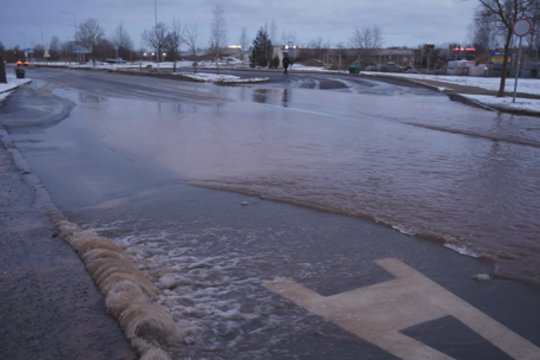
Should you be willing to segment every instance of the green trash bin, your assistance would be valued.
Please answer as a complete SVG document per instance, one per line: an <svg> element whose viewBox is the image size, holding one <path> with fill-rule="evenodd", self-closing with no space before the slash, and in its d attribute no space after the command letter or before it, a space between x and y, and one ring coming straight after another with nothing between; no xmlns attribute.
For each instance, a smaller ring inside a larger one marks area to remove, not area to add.
<svg viewBox="0 0 540 360"><path fill-rule="evenodd" d="M25 77L25 70L21 68L17 68L15 69L16 77L17 78L21 79Z"/></svg>
<svg viewBox="0 0 540 360"><path fill-rule="evenodd" d="M349 66L349 73L352 74L359 74L360 72L360 66L357 64L353 64Z"/></svg>

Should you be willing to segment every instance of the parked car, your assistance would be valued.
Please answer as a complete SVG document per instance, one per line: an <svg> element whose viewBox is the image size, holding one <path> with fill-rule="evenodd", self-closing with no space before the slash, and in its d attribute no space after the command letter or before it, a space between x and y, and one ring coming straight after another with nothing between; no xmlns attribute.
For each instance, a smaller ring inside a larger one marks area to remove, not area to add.
<svg viewBox="0 0 540 360"><path fill-rule="evenodd" d="M29 61L27 60L19 60L16 62L16 66L18 67L23 66L27 66L29 65Z"/></svg>

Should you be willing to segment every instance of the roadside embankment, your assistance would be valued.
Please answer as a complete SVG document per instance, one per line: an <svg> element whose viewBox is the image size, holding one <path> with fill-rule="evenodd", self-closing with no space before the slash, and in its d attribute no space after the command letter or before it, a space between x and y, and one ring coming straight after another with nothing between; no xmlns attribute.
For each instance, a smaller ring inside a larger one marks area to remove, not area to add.
<svg viewBox="0 0 540 360"><path fill-rule="evenodd" d="M497 98L497 91L479 86L474 86L454 83L449 81L447 82L439 77L436 80L424 78L416 78L395 74L371 73L367 74L363 73L362 76L383 81L411 86L421 86L446 95L453 101L457 101L465 104L482 108L488 110L519 115L536 116L540 116L540 95L521 92L516 93L518 99L517 103L513 103L513 93L506 92L504 98Z"/></svg>
<svg viewBox="0 0 540 360"><path fill-rule="evenodd" d="M4 359L67 359L82 358L104 359L135 359L136 355L130 347L117 323L107 314L103 300L81 262L68 245L57 237L57 230L49 217L43 203L43 192L36 186L36 180L30 169L19 166L21 158L12 155L18 152L10 141L5 130L0 127L0 218L2 233L0 240L0 315L2 322L0 333L0 347Z"/></svg>
<svg viewBox="0 0 540 360"><path fill-rule="evenodd" d="M0 315L3 320L0 332L0 345L3 357L14 359L71 359L75 358L110 359L137 359L134 348L142 359L168 359L167 354L161 350L160 343L171 340L179 341L183 334L171 317L157 302L157 289L135 267L121 248L97 234L79 229L76 224L69 222L56 207L47 192L10 138L9 134L0 123L0 226L2 233L0 240Z"/></svg>

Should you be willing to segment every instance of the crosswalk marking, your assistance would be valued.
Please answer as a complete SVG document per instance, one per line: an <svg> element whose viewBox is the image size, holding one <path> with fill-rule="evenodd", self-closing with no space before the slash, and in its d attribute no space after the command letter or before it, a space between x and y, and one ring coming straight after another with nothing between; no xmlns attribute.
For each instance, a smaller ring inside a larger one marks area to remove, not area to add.
<svg viewBox="0 0 540 360"><path fill-rule="evenodd" d="M289 279L277 279L264 285L270 290L301 306L398 357L406 360L437 359L445 360L453 358L401 333L403 329L447 316L453 316L507 354L516 359L540 359L540 349L530 342L439 285L397 259L387 258L375 262L396 277L392 280L326 297L319 294Z"/></svg>

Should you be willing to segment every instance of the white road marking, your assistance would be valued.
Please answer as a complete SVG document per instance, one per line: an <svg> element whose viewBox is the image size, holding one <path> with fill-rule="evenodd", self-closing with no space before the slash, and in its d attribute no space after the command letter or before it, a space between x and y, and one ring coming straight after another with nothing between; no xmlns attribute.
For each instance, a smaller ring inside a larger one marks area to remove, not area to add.
<svg viewBox="0 0 540 360"><path fill-rule="evenodd" d="M540 349L530 342L514 332L397 259L383 259L375 262L396 277L389 281L325 297L291 280L280 278L266 284L267 288L335 324L400 358L409 360L434 359L453 359L453 358L401 333L403 329L447 316L453 316L507 354L516 359L540 359Z"/></svg>

